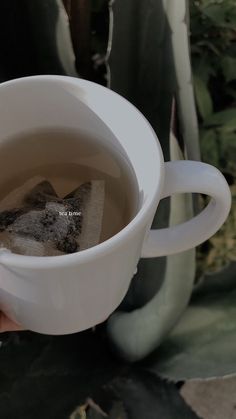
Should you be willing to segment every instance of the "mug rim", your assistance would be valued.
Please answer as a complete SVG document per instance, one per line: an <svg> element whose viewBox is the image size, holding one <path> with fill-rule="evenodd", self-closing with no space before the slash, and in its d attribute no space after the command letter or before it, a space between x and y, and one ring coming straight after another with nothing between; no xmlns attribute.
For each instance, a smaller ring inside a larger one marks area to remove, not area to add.
<svg viewBox="0 0 236 419"><path fill-rule="evenodd" d="M153 216L153 206L156 210L158 204L164 181L164 162L162 150L157 136L154 130L146 118L134 105L121 95L109 89L94 82L69 76L49 75L38 75L9 80L0 85L0 95L1 89L13 84L19 84L23 82L38 80L45 81L62 81L68 83L76 84L79 82L86 86L99 88L101 91L108 92L111 96L119 98L127 107L131 107L136 114L144 120L147 129L154 139L159 158L159 162L157 162L157 179L154 192L152 196L148 196L146 200L138 211L128 224L117 233L103 242L89 248L70 254L51 256L31 256L16 254L5 248L0 249L0 264L7 265L11 267L30 268L43 270L74 265L81 263L85 263L92 259L99 258L105 254L108 254L121 245L124 240L128 237L134 236L137 228L143 228L147 222L150 216ZM105 120L103 124L107 125Z"/></svg>

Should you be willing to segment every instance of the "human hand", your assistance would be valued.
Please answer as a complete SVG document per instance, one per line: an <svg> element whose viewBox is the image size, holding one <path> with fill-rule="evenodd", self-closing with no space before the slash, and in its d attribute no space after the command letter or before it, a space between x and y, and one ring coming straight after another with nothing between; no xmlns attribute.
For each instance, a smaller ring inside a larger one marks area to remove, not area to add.
<svg viewBox="0 0 236 419"><path fill-rule="evenodd" d="M13 331L22 330L22 327L10 320L4 313L0 311L0 333L3 332Z"/></svg>

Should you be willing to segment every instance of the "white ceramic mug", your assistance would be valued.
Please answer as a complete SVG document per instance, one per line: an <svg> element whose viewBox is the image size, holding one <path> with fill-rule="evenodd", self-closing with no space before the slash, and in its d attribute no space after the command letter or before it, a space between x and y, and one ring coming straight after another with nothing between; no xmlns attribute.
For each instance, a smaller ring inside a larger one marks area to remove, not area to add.
<svg viewBox="0 0 236 419"><path fill-rule="evenodd" d="M12 135L26 132L36 128L59 127L81 129L92 135L98 135L118 149L127 156L136 174L139 193L140 207L136 215L126 227L107 241L84 251L63 256L45 257L23 256L11 253L5 249L0 249L0 307L15 321L27 329L47 334L67 334L87 329L105 320L119 305L126 293L140 257L155 257L184 251L201 243L215 233L224 222L229 212L231 200L230 191L222 174L214 167L199 162L187 161L179 161L164 163L161 147L151 126L140 112L126 100L117 94L99 85L84 80L58 76L36 76L10 81L0 85L0 161L1 159L1 148ZM180 225L160 230L150 230L153 218L160 200L175 193L194 192L210 195L211 199L207 207L196 217ZM1 163L1 184L13 173L17 174L17 157L13 156L11 161Z"/></svg>

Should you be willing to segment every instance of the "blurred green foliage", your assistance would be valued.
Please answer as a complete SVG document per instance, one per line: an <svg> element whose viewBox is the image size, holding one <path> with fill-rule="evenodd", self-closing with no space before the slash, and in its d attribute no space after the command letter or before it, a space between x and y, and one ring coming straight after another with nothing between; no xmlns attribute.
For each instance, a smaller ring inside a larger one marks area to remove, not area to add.
<svg viewBox="0 0 236 419"><path fill-rule="evenodd" d="M202 155L203 160L214 164L222 170L229 173L236 175L236 57L236 0L190 0L191 26L191 41L192 61L195 91L200 123L200 135Z"/></svg>

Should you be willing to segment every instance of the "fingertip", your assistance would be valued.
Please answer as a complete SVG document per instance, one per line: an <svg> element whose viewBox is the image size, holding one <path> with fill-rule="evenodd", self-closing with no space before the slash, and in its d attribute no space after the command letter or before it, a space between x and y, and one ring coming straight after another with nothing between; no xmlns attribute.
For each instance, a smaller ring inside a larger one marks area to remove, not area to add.
<svg viewBox="0 0 236 419"><path fill-rule="evenodd" d="M2 312L0 312L0 332L4 332L17 331L22 330L22 327L11 320Z"/></svg>

